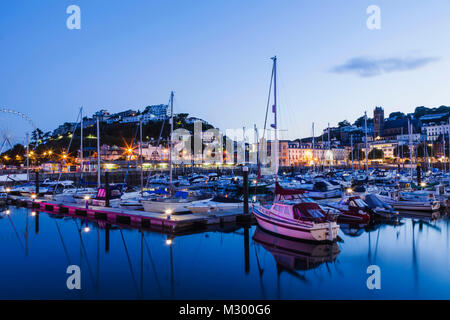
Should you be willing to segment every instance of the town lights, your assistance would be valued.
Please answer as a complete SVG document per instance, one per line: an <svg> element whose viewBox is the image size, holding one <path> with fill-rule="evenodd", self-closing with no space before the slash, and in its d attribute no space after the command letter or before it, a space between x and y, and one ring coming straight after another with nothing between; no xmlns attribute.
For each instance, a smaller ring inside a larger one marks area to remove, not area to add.
<svg viewBox="0 0 450 320"><path fill-rule="evenodd" d="M346 190L348 194L351 194L353 192L352 188L347 188L347 190Z"/></svg>
<svg viewBox="0 0 450 320"><path fill-rule="evenodd" d="M4 190L8 193L11 192L11 188L7 187L9 188L7 188Z"/></svg>
<svg viewBox="0 0 450 320"><path fill-rule="evenodd" d="M37 195L35 194L31 194L30 198L31 196L31 199L35 200L37 197Z"/></svg>
<svg viewBox="0 0 450 320"><path fill-rule="evenodd" d="M421 187L425 187L426 185L426 183L425 182L421 182L420 185Z"/></svg>

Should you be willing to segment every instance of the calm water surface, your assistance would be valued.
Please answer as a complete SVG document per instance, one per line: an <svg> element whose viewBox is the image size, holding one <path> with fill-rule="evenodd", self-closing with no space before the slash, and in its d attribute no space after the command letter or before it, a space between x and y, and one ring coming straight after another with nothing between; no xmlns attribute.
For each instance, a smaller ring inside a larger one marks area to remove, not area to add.
<svg viewBox="0 0 450 320"><path fill-rule="evenodd" d="M10 215L0 213L0 252L2 257L0 265L0 299L292 299L450 299L450 229L448 216L435 220L404 217L396 224L379 224L366 229L344 228L340 231L341 241L334 245L314 245L289 241L272 236L254 226L249 228L229 226L223 229L175 237L170 246L167 235L113 226L89 222L89 232L82 231L87 224L81 219L42 213L32 216L30 209L10 207ZM80 265L82 272L82 290L68 290L66 286L68 265ZM366 270L369 265L378 265L381 269L381 290L368 290L366 284L368 276Z"/></svg>

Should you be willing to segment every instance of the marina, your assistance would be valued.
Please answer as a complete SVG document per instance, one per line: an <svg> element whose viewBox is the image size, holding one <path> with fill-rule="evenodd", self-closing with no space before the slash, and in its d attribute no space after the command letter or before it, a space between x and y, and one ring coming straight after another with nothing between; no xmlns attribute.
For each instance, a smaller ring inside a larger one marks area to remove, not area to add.
<svg viewBox="0 0 450 320"><path fill-rule="evenodd" d="M450 70L446 29L450 31L450 2L442 0L418 3L342 1L207 1L101 0L70 3L0 0L0 67L0 285L0 300L49 300L94 301L113 300L111 309L100 304L96 311L128 312L140 304L146 314L160 313L171 319L230 318L280 319L282 310L297 315L304 310L338 312L349 309L342 300L395 300L396 310L403 312L398 300L450 300L450 95L446 85ZM313 300L336 300L330 308L317 306ZM147 300L130 307L118 300ZM77 310L86 315L91 313L81 305ZM363 307L386 313L386 308Z"/></svg>

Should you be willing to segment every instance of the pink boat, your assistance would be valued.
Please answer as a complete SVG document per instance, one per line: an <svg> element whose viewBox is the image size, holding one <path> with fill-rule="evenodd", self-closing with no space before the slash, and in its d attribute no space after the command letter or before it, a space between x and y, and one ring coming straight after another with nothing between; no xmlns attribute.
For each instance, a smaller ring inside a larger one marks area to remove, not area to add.
<svg viewBox="0 0 450 320"><path fill-rule="evenodd" d="M335 217L328 215L317 203L313 202L296 201L295 195L301 195L305 192L298 190L291 190L283 189L277 183L276 190L276 201L269 207L253 205L252 212L261 228L278 235L291 238L313 241L335 241L338 235L339 227L335 220Z"/></svg>

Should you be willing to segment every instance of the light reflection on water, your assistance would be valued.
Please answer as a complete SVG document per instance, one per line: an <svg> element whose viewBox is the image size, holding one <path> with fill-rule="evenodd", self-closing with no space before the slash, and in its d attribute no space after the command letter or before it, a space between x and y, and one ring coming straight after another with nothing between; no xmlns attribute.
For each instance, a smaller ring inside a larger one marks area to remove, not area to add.
<svg viewBox="0 0 450 320"><path fill-rule="evenodd" d="M0 299L7 299L173 299L403 299L450 299L449 218L444 217L437 220L403 217L396 223L380 223L369 227L359 228L343 226L340 232L341 241L333 245L302 243L279 238L265 232L256 227L227 226L217 230L174 237L171 244L167 235L108 225L104 223L86 222L79 218L59 216L42 212L32 217L30 209L10 207L10 215L0 214L0 250L2 257L0 268ZM80 265L82 272L82 290L68 290L66 268L71 264ZM366 284L368 276L366 270L369 265L378 265L381 269L381 290L368 290ZM87 225L90 232L84 232Z"/></svg>

